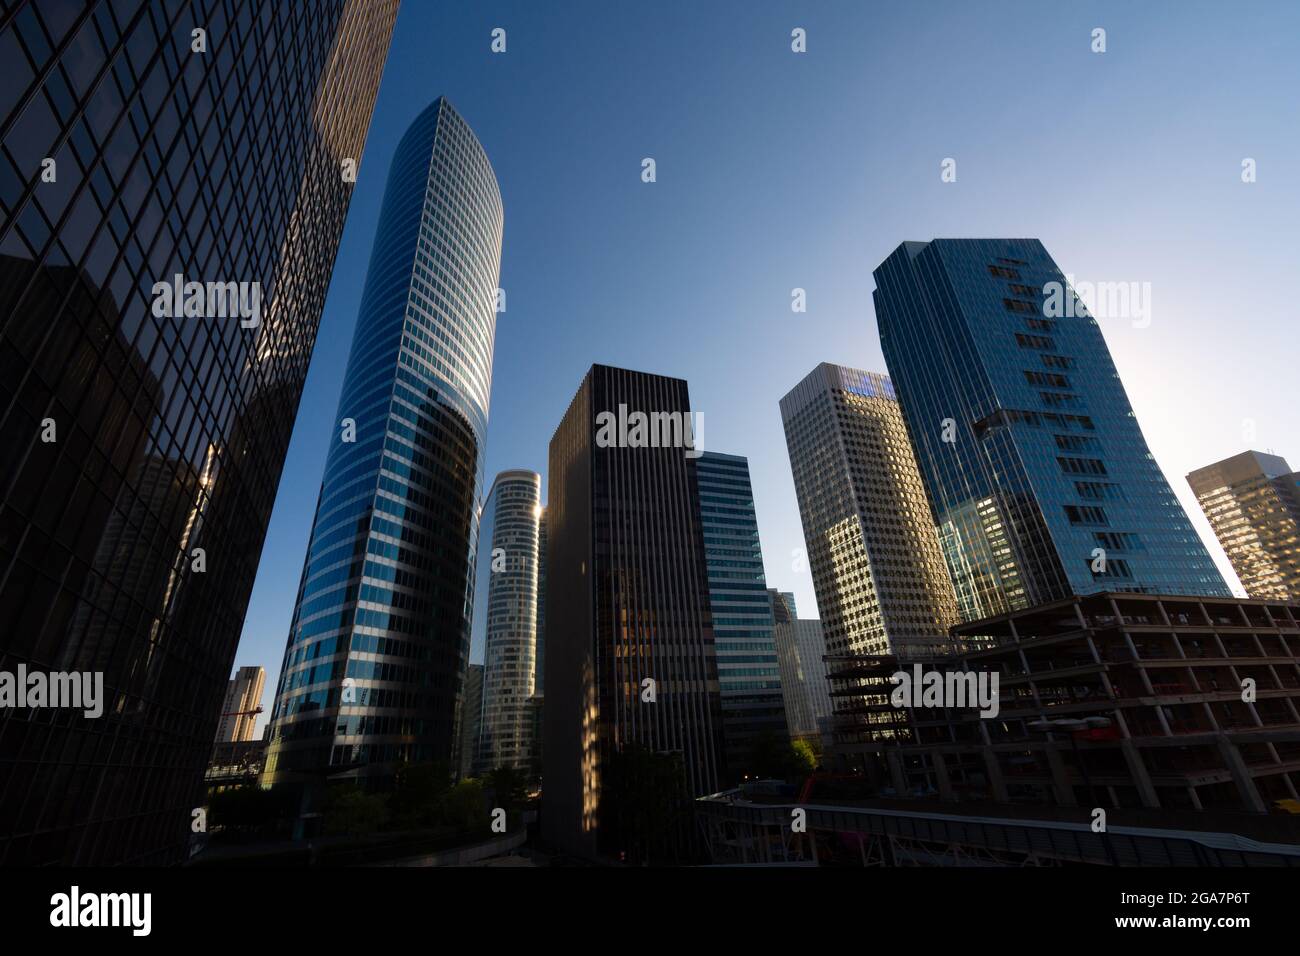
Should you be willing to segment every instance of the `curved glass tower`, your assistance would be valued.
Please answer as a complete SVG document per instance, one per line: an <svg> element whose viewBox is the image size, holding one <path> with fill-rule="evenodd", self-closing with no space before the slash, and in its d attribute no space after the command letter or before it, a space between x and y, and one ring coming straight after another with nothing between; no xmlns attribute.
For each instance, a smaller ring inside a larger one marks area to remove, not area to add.
<svg viewBox="0 0 1300 956"><path fill-rule="evenodd" d="M535 690L535 667L539 573L540 475L530 470L507 470L498 474L487 497L480 534L478 588L474 618L475 645L482 640L484 663L480 727L472 767L476 776L504 766L520 770L532 770L535 751L528 706Z"/></svg>
<svg viewBox="0 0 1300 956"><path fill-rule="evenodd" d="M457 706L468 656L478 509L481 497L503 217L499 188L487 156L471 130L443 97L418 116L399 144L391 166L345 379L271 721L265 782L273 785L351 779L382 786L401 761L450 763L454 754Z"/></svg>

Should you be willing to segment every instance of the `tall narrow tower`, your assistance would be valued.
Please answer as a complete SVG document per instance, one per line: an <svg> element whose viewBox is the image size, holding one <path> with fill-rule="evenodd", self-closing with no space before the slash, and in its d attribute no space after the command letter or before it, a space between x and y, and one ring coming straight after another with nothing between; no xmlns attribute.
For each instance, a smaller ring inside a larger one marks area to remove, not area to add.
<svg viewBox="0 0 1300 956"><path fill-rule="evenodd" d="M753 763L755 744L768 736L783 740L788 734L780 668L773 630L773 609L767 588L748 461L744 457L705 451L696 464L723 717L726 764L732 781L755 771Z"/></svg>
<svg viewBox="0 0 1300 956"><path fill-rule="evenodd" d="M452 764L458 707L468 656L478 513L481 496L503 218L499 189L489 160L470 128L444 97L419 114L397 147L390 171L273 711L265 779L273 785L351 779L383 787L401 762Z"/></svg>
<svg viewBox="0 0 1300 956"><path fill-rule="evenodd" d="M260 666L247 666L239 668L235 676L230 681L223 704L221 720L216 738L217 742L237 742L252 741L254 737L257 714L260 710L265 683L265 669Z"/></svg>
<svg viewBox="0 0 1300 956"><path fill-rule="evenodd" d="M692 414L685 380L598 365L589 370L550 443L548 479L548 594L542 826L549 842L582 856L625 854L629 862L679 852L691 838L690 800L716 791L721 775L721 710L694 458L682 417ZM677 423L672 435L647 438L646 422ZM614 417L631 428L604 427Z"/></svg>
<svg viewBox="0 0 1300 956"><path fill-rule="evenodd" d="M475 776L503 767L527 772L533 764L534 742L528 703L535 691L535 669L539 563L540 475L527 469L499 472L488 495L481 529L474 630L483 634L484 670L480 712L481 720L472 766Z"/></svg>

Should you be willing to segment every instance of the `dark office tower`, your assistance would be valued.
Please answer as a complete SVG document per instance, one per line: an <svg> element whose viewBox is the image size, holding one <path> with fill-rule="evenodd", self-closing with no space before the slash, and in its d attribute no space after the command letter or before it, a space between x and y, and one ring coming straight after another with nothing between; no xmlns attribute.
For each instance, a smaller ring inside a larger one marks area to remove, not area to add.
<svg viewBox="0 0 1300 956"><path fill-rule="evenodd" d="M767 590L748 462L744 457L706 452L696 462L698 485L723 718L725 760L730 775L735 779L756 772L751 766L755 741L769 737L784 739L788 734L778 659L773 630L773 609Z"/></svg>
<svg viewBox="0 0 1300 956"><path fill-rule="evenodd" d="M397 9L397 2L258 3L20 2L0 14L0 442L0 670L103 672L104 714L92 720L63 711L6 710L0 714L0 864L157 864L180 860L191 835L192 810L203 803L203 778L352 189L344 174L360 159ZM163 296L179 277L195 291L190 309Z"/></svg>
<svg viewBox="0 0 1300 956"><path fill-rule="evenodd" d="M1187 478L1217 538L1250 598L1300 601L1300 473L1293 472L1284 458L1255 451L1248 451L1192 472Z"/></svg>
<svg viewBox="0 0 1300 956"><path fill-rule="evenodd" d="M721 711L693 451L681 445L690 414L688 387L683 380L597 365L590 369L550 442L548 482L548 624L542 825L548 842L583 858L604 855L638 861L682 854L690 829L689 799L716 791L720 777ZM659 440L649 443L645 427L610 428L609 421L642 423L642 415L654 422Z"/></svg>
<svg viewBox="0 0 1300 956"><path fill-rule="evenodd" d="M400 762L435 763L451 774L456 753L458 704L468 658L478 517L480 511L503 218L497 180L482 146L445 98L439 98L418 116L397 146L388 179L271 721L265 781L273 786L352 781L377 789L386 788Z"/></svg>
<svg viewBox="0 0 1300 956"><path fill-rule="evenodd" d="M940 240L904 243L875 270L875 307L883 353L898 394L963 617L968 620L1105 590L1226 597L1228 590L1148 448L1097 323L1069 289L1065 278L1038 239Z"/></svg>
<svg viewBox="0 0 1300 956"><path fill-rule="evenodd" d="M473 775L473 761L476 753L481 724L481 712L484 669L483 664L470 664L467 668L462 699L459 727L460 738L458 764L460 778L467 778Z"/></svg>

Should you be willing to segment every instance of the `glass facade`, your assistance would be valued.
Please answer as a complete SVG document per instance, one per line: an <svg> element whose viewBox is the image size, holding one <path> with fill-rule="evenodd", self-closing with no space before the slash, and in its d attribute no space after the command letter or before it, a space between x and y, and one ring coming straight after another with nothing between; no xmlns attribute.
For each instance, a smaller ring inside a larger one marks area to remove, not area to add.
<svg viewBox="0 0 1300 956"><path fill-rule="evenodd" d="M1300 601L1300 473L1293 472L1284 458L1250 450L1193 472L1186 477L1218 540L1250 598Z"/></svg>
<svg viewBox="0 0 1300 956"><path fill-rule="evenodd" d="M534 752L529 700L536 690L534 685L539 564L540 475L529 470L512 470L499 473L488 496L481 525L472 644L483 647L484 669L479 730L472 767L476 776L503 767L526 771L532 769Z"/></svg>
<svg viewBox="0 0 1300 956"><path fill-rule="evenodd" d="M781 677L773 633L773 612L767 590L748 461L743 457L705 451L696 462L696 468L721 700L727 770L734 780L752 772L748 768L756 736L771 734L784 739L788 734L782 694Z"/></svg>
<svg viewBox="0 0 1300 956"><path fill-rule="evenodd" d="M418 116L401 140L392 161L328 457L271 721L265 782L275 785L351 779L381 788L389 783L399 762L436 762L454 770L459 702L468 659L478 516L480 511L503 217L499 188L487 157L471 130L443 97Z"/></svg>
<svg viewBox="0 0 1300 956"><path fill-rule="evenodd" d="M897 390L964 620L1035 606L1071 595L1110 591L1227 596L1227 588L1149 450L1096 321L1076 299L1072 309L1045 309L1055 283L1065 289L1065 278L1038 239L941 239L926 243L905 242L875 270L875 308L883 353Z"/></svg>
<svg viewBox="0 0 1300 956"><path fill-rule="evenodd" d="M104 715L6 708L0 716L0 864L158 864L178 861L185 852L276 490L353 186L341 172L361 155L397 9L395 2L258 3L254 2L44 2L3 3L0 50L0 472L0 668L103 673ZM155 289L179 277L202 288L234 289L251 308L246 315L211 306L168 308Z"/></svg>

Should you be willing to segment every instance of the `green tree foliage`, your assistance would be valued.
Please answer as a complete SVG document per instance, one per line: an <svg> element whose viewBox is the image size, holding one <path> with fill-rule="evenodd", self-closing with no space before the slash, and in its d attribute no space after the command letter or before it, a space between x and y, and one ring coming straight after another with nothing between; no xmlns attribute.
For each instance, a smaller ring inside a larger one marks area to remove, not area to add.
<svg viewBox="0 0 1300 956"><path fill-rule="evenodd" d="M324 828L328 834L355 835L367 835L379 831L384 825L387 815L387 800L383 795L370 793L355 785L332 787L324 800Z"/></svg>
<svg viewBox="0 0 1300 956"><path fill-rule="evenodd" d="M524 772L503 766L492 771L484 781L487 801L494 807L504 808L512 828L520 823L520 817L527 801L528 783L527 776Z"/></svg>
<svg viewBox="0 0 1300 956"><path fill-rule="evenodd" d="M765 779L779 779L792 784L801 783L820 763L817 747L802 739L792 742L784 735L768 732L755 737L751 763L753 776Z"/></svg>
<svg viewBox="0 0 1300 956"><path fill-rule="evenodd" d="M460 782L446 791L440 799L439 814L442 824L453 827L463 833L477 835L487 835L491 833L491 820L483 785L478 779L467 779Z"/></svg>
<svg viewBox="0 0 1300 956"><path fill-rule="evenodd" d="M802 778L812 773L820 764L821 750L820 745L815 746L809 740L801 738L792 742L791 749L791 768L798 777Z"/></svg>
<svg viewBox="0 0 1300 956"><path fill-rule="evenodd" d="M440 810L444 796L451 787L450 775L444 765L429 762L402 765L397 771L394 782L394 788L389 800L392 827L396 829L413 829L440 824Z"/></svg>

